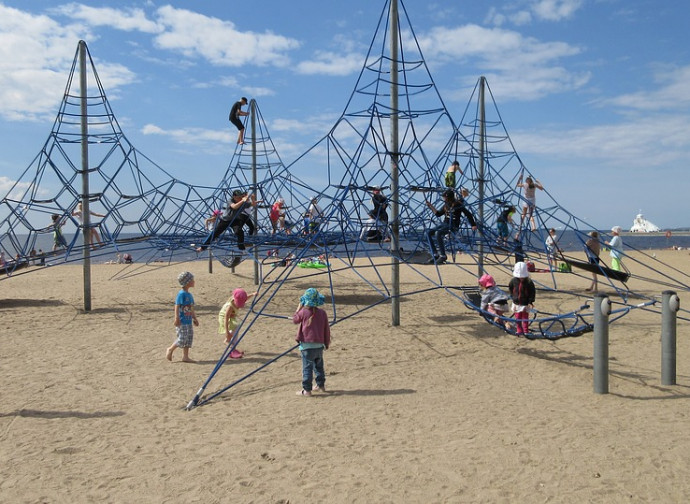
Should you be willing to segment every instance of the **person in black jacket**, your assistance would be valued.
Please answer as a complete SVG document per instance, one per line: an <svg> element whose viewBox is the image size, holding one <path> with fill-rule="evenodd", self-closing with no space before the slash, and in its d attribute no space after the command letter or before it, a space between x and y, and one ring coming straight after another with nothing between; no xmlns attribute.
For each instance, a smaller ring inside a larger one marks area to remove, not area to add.
<svg viewBox="0 0 690 504"><path fill-rule="evenodd" d="M442 208L437 210L433 204L427 200L424 201L428 207L437 217L444 216L444 221L428 231L428 238L433 256L431 263L444 263L447 259L445 248L444 239L445 235L451 232L455 232L459 229L463 213L474 231L477 229L476 221L471 213L466 207L462 198L457 199L453 189L445 189L442 194L444 204ZM435 244L434 239L438 245L438 252Z"/></svg>
<svg viewBox="0 0 690 504"><path fill-rule="evenodd" d="M239 189L234 190L231 198L219 219L217 219L214 230L196 250L196 252L200 252L206 249L210 243L220 236L230 226L237 238L237 246L239 250L245 250L244 235L243 226L247 224L249 217L244 211L245 206L255 204L255 199L244 191Z"/></svg>
<svg viewBox="0 0 690 504"><path fill-rule="evenodd" d="M529 276L528 268L526 262L518 262L514 265L513 276L508 285L509 292L512 300L512 304L511 308L514 313L516 321L516 334L519 336L529 333L529 318L531 310L535 301L536 293L536 289L535 285Z"/></svg>

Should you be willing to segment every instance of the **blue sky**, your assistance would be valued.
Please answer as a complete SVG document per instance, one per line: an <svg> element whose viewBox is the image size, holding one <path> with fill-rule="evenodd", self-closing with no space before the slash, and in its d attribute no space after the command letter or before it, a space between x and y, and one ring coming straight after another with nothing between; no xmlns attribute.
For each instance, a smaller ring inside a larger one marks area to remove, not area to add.
<svg viewBox="0 0 690 504"><path fill-rule="evenodd" d="M288 164L327 133L346 106L381 14L383 1L268 0L255 2L215 1L138 2L114 1L65 3L37 0L0 1L0 192L3 196L39 151L49 135L80 38L86 41L118 121L130 141L159 165L182 180L207 186L218 182L232 157L236 132L227 121L229 106L242 95L256 99L281 158ZM690 3L684 0L523 0L476 2L407 0L405 6L439 91L452 115L459 120L479 76L486 76L514 144L524 163L563 207L602 230L618 224L627 229L638 211L663 228L690 227L690 38L688 27Z"/></svg>

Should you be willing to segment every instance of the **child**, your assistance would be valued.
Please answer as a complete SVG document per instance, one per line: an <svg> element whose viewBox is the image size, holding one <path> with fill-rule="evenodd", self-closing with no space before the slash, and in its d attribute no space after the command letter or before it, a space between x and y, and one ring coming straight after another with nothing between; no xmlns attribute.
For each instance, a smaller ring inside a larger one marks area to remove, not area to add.
<svg viewBox="0 0 690 504"><path fill-rule="evenodd" d="M52 250L56 251L59 249L67 247L67 243L62 233L62 227L65 221L60 219L60 215L56 214L52 214L51 219L52 219L53 235L54 244Z"/></svg>
<svg viewBox="0 0 690 504"><path fill-rule="evenodd" d="M513 277L510 281L508 287L512 300L512 304L511 308L514 313L516 321L516 334L519 336L529 333L529 312L532 307L535 300L536 290L534 283L529 277L529 273L526 263L522 262L517 262L514 267L513 273Z"/></svg>
<svg viewBox="0 0 690 504"><path fill-rule="evenodd" d="M515 225L512 217L516 210L515 206L511 205L502 209L502 210L497 219L497 229L499 237L499 242L506 244L510 233L509 227L511 228Z"/></svg>
<svg viewBox="0 0 690 504"><path fill-rule="evenodd" d="M460 161L454 160L450 166L449 166L445 175L445 186L449 188L455 188L456 180L456 172L459 172L461 176L463 173L460 167Z"/></svg>
<svg viewBox="0 0 690 504"><path fill-rule="evenodd" d="M551 228L549 231L549 235L545 241L546 252L550 270L555 270L556 262L554 256L554 252L558 251L558 247L556 239L557 234L555 229Z"/></svg>
<svg viewBox="0 0 690 504"><path fill-rule="evenodd" d="M324 297L314 288L308 288L302 296L293 317L293 323L300 324L296 338L299 343L300 352L302 357L302 389L296 393L301 396L312 396L312 378L315 373L316 384L313 390L325 392L325 376L323 356L323 350L330 347L330 328L326 312L318 307L324 304Z"/></svg>
<svg viewBox="0 0 690 504"><path fill-rule="evenodd" d="M611 266L612 270L621 271L621 262L623 243L620 233L622 232L622 228L619 226L614 226L611 230L613 237L610 242L608 240L604 243L610 247Z"/></svg>
<svg viewBox="0 0 690 504"><path fill-rule="evenodd" d="M89 244L92 249L95 249L103 246L100 235L98 231L97 226L93 226L91 222L91 227L89 235ZM82 227L83 227L84 223L84 216L82 204L83 203L79 202L76 208L71 215L77 217ZM105 217L105 214L100 214L89 210L89 215L99 217Z"/></svg>
<svg viewBox="0 0 690 504"><path fill-rule="evenodd" d="M269 219L271 223L272 227L272 234L275 234L278 229L278 225L280 224L280 229L285 231L286 234L290 234L290 225L286 223L285 204L284 199L280 196L272 206L269 215Z"/></svg>
<svg viewBox="0 0 690 504"><path fill-rule="evenodd" d="M174 326L176 327L177 339L166 351L166 356L167 360L172 361L173 353L178 347L183 349L183 355L182 362L190 363L194 361L189 358L189 350L192 346L193 340L193 325L198 327L199 323L195 314L194 303L194 299L189 289L195 286L194 275L190 272L186 271L178 275L178 281L182 288L177 295L175 303L175 315Z"/></svg>
<svg viewBox="0 0 690 504"><path fill-rule="evenodd" d="M248 295L244 289L238 288L233 291L231 296L221 309L218 316L219 327L218 334L225 334L225 342L230 343L234 346L237 342L234 337L234 330L238 324L237 316L238 310L244 307L248 299L256 296L257 292ZM236 348L233 348L230 353L229 358L238 359L243 357L244 353Z"/></svg>
<svg viewBox="0 0 690 504"><path fill-rule="evenodd" d="M521 174L516 187L524 188L524 200L521 218L520 229L522 230L525 218L528 217L531 224L532 231L536 231L536 226L534 218L534 211L536 207L536 189L544 190L543 185L537 180L529 176L525 178L525 183L522 182L522 176Z"/></svg>
<svg viewBox="0 0 690 504"><path fill-rule="evenodd" d="M510 297L496 285L494 278L488 274L484 274L479 278L478 282L482 289L480 308L489 313L495 315L494 320L495 324L504 325L507 329L511 328L509 324L500 318L508 311L508 301Z"/></svg>

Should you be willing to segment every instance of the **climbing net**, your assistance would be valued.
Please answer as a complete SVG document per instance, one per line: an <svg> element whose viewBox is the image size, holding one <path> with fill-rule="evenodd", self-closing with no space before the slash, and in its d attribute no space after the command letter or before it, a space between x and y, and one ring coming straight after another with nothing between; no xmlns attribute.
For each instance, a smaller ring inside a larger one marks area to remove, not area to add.
<svg viewBox="0 0 690 504"><path fill-rule="evenodd" d="M559 289L559 274L579 275L588 282L593 273L620 298L615 318L634 308L654 309L656 296L629 288L633 281L646 281L688 291L687 275L629 250L623 259L631 271L620 275L603 262L592 266L581 254L592 227L560 206L547 188L537 190L537 203L531 217L519 215L527 200L521 184L529 177L538 180L522 162L510 138L487 81L480 78L458 122L453 119L428 68L404 6L399 10L396 52L390 51L390 4L386 1L361 71L342 114L327 134L290 164L283 164L256 101L251 102L244 145L237 146L219 183L204 187L179 181L134 147L124 135L110 106L88 50L80 43L55 122L44 146L0 204L0 247L5 257L3 279L32 271L31 265L82 261L87 245L92 258L132 255L138 265L199 259L196 250L217 224L205 222L214 212L223 211L235 190L255 195L256 204L248 209L255 233L246 236L246 249L239 246L236 236L227 232L210 244L209 253L222 260L239 257L253 262L260 278L259 294L237 330L240 342L263 317L284 318L284 307L276 302L281 289L299 290L306 280L320 285L330 300L333 325L398 296L413 296L430 290L447 292L491 323L504 328L478 306L476 278L487 271L505 286L515 260L531 262L540 298L553 298L553 308L534 312L531 337L552 339L580 335L592 328L591 295ZM466 219L443 238L449 261L433 261L430 232L441 222L430 212L428 202L440 209L442 192L451 189L476 219L476 229ZM361 309L342 312L336 293L340 271L352 270L359 281L355 291L367 304ZM395 295L391 277L382 270L403 265L426 285ZM202 398L209 383L218 372L234 345L226 348L217 365L190 404L198 405L229 388ZM77 76L80 49L86 49L88 94L83 98ZM274 229L269 210L278 199L284 199L284 225ZM507 234L498 230L499 216L514 206L513 223ZM560 247L554 254L546 243L549 228L556 228ZM460 166L452 183L446 182L447 169L456 159ZM84 141L88 146L88 165L83 167ZM137 266L129 265L119 277L134 273ZM88 134L83 135L82 118L86 119Z"/></svg>

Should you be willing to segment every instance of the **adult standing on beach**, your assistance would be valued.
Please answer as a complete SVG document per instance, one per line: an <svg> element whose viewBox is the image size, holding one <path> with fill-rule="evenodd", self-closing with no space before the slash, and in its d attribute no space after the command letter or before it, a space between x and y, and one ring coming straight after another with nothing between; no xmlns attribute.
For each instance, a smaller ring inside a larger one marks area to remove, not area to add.
<svg viewBox="0 0 690 504"><path fill-rule="evenodd" d="M597 231L593 231L588 234L589 238L585 244L585 249L589 263L598 266L600 260L599 258L601 245L599 239L599 234ZM597 272L592 272L592 282L589 288L585 289L588 291L597 292L598 288L598 281Z"/></svg>
<svg viewBox="0 0 690 504"><path fill-rule="evenodd" d="M237 127L238 133L237 144L242 145L244 142L244 132L245 128L240 117L249 115L249 113L244 111L241 109L243 105L247 105L248 102L246 97L242 97L240 100L234 103L230 111L229 117L229 121Z"/></svg>

